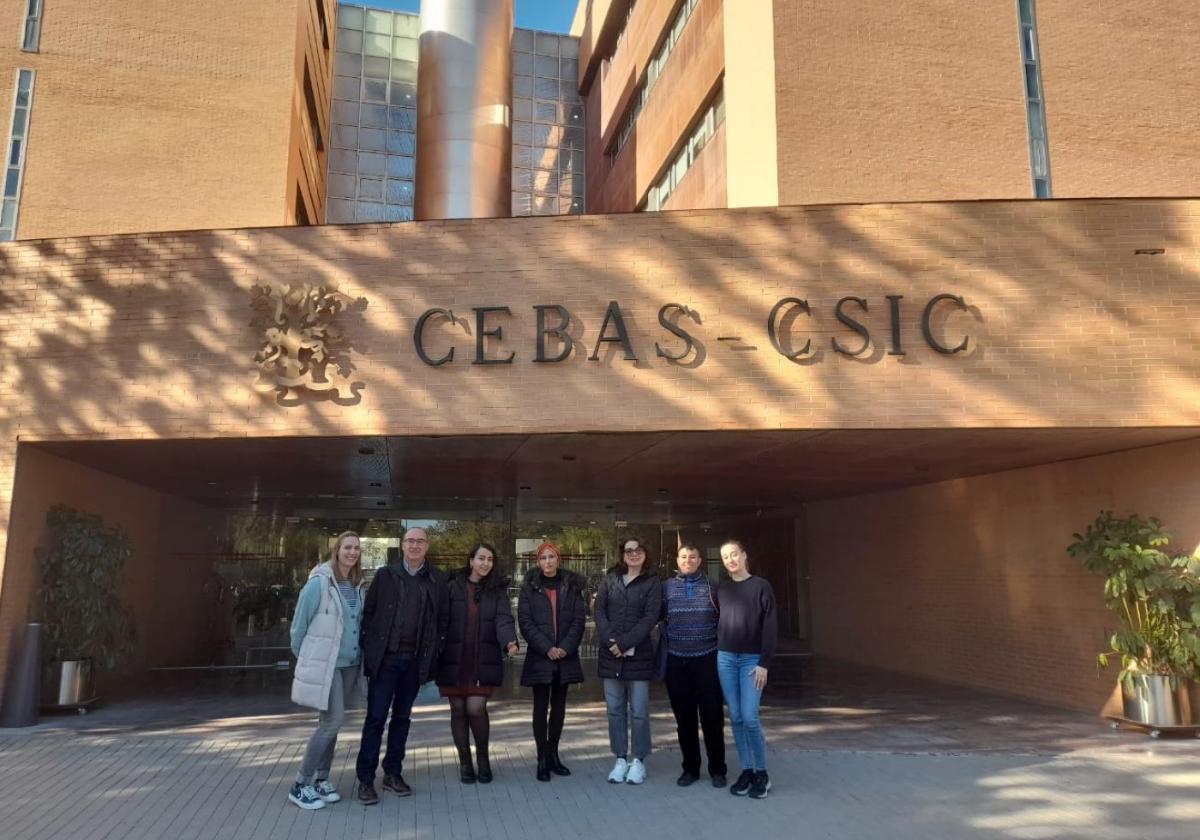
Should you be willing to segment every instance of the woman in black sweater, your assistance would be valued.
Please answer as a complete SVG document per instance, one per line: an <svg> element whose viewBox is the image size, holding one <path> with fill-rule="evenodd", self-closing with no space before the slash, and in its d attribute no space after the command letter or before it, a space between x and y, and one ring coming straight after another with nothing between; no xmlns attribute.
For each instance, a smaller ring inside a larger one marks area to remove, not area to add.
<svg viewBox="0 0 1200 840"><path fill-rule="evenodd" d="M735 795L765 799L771 786L766 769L766 744L759 718L759 705L777 642L777 621L775 596L771 586L765 579L750 574L748 557L740 540L730 540L721 545L721 559L731 579L717 588L718 624L718 672L730 719L742 772L730 791Z"/></svg>
<svg viewBox="0 0 1200 840"><path fill-rule="evenodd" d="M551 772L562 777L571 773L559 758L558 747L564 723L568 685L584 681L578 650L583 638L586 620L585 577L560 567L561 552L553 543L545 542L535 552L538 565L526 574L518 600L518 624L528 646L520 683L534 690L533 729L537 750L537 777L539 781L549 781Z"/></svg>
<svg viewBox="0 0 1200 840"><path fill-rule="evenodd" d="M450 620L446 628L446 643L438 660L437 683L442 696L450 699L450 732L458 749L459 776L465 785L478 781L486 784L492 780L492 766L488 758L488 738L490 726L486 704L494 688L504 681L504 656L517 653L517 634L508 600L508 579L495 570L496 550L486 543L480 543L471 550L466 567L453 574L447 586L450 592ZM471 735L475 735L475 759L479 769L478 775L471 761Z"/></svg>

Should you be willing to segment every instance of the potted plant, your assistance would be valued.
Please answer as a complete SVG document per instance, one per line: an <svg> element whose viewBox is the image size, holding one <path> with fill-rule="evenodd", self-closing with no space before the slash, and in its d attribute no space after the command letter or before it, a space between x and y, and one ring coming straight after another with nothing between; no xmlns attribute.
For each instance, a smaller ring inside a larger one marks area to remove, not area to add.
<svg viewBox="0 0 1200 840"><path fill-rule="evenodd" d="M42 579L40 598L44 628L44 660L46 679L42 696L45 705L83 708L95 699L91 684L94 668L115 669L128 659L135 635L131 615L117 596L121 571L133 553L129 538L116 528L106 526L100 516L86 514L61 504L49 509L46 519L48 545L36 552Z"/></svg>
<svg viewBox="0 0 1200 840"><path fill-rule="evenodd" d="M1143 519L1136 514L1118 518L1110 511L1102 511L1068 549L1090 571L1104 576L1105 604L1119 616L1120 626L1110 637L1110 650L1098 655L1098 665L1106 669L1112 656L1120 655L1120 682L1124 703L1124 718L1153 727L1200 723L1200 709L1190 709L1189 696L1196 696L1194 682L1200 674L1200 557L1168 553L1169 535L1158 518Z"/></svg>

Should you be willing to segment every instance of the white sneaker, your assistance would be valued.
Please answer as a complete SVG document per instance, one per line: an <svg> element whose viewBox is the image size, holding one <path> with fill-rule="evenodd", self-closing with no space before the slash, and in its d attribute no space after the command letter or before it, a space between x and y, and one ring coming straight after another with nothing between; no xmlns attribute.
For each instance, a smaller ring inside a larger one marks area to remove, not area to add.
<svg viewBox="0 0 1200 840"><path fill-rule="evenodd" d="M299 783L295 783L289 793L289 801L295 804L302 809L307 810L318 810L325 807L325 802L319 797L314 789L312 785L302 785Z"/></svg>
<svg viewBox="0 0 1200 840"><path fill-rule="evenodd" d="M646 771L644 763L640 759L634 758L628 767L628 771L625 779L626 783L638 785L644 783L646 776Z"/></svg>
<svg viewBox="0 0 1200 840"><path fill-rule="evenodd" d="M323 801L327 803L335 803L342 799L335 786L328 779L323 779L315 781L313 788L318 797Z"/></svg>
<svg viewBox="0 0 1200 840"><path fill-rule="evenodd" d="M629 770L629 765L625 758L617 758L611 771L608 777L608 782L616 784L624 783L627 779L627 774Z"/></svg>

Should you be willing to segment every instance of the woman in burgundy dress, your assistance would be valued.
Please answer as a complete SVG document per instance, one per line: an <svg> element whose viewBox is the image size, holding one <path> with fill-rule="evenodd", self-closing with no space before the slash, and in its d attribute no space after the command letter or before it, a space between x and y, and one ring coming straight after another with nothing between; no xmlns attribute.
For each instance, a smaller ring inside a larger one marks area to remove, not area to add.
<svg viewBox="0 0 1200 840"><path fill-rule="evenodd" d="M495 571L496 553L491 545L480 543L470 553L466 567L452 575L449 581L450 613L445 644L439 662L436 680L442 696L449 699L451 714L451 730L460 761L460 778L463 783L490 783L493 778L488 755L489 725L487 700L503 678L504 656L516 654L518 647L515 626L507 593L508 579ZM470 739L473 734L476 743L475 765L471 761Z"/></svg>

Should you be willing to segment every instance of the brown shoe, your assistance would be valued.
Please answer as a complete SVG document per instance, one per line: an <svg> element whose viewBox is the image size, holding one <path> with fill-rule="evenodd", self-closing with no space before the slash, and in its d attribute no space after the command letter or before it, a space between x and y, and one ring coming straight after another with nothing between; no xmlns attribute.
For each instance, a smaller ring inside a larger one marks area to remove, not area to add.
<svg viewBox="0 0 1200 840"><path fill-rule="evenodd" d="M385 775L381 786L386 790L394 793L399 796L403 797L412 795L412 790L400 775Z"/></svg>
<svg viewBox="0 0 1200 840"><path fill-rule="evenodd" d="M367 806L379 803L379 797L373 783L360 783L358 785L357 796L358 800L363 804Z"/></svg>

